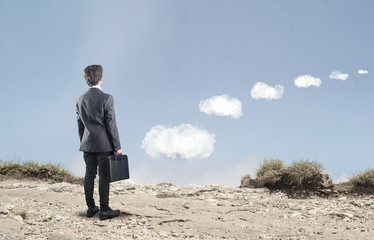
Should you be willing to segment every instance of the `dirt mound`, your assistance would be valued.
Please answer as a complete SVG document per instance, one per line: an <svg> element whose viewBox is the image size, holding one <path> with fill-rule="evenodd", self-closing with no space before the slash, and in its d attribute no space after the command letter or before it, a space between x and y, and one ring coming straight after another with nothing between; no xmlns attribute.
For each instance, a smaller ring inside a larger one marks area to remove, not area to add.
<svg viewBox="0 0 374 240"><path fill-rule="evenodd" d="M322 173L312 174L307 176L301 177L291 172L285 172L282 176L280 180L271 188L274 189L279 189L302 190L312 190L329 189L333 187L332 181L331 177L327 174L326 173Z"/></svg>
<svg viewBox="0 0 374 240"><path fill-rule="evenodd" d="M6 162L0 162L0 180L13 179L17 179L44 180L52 182L66 182L76 184L83 184L83 178L78 178L74 176L66 170L61 167L55 165L49 164L40 164L32 162L22 163L23 164L18 163Z"/></svg>

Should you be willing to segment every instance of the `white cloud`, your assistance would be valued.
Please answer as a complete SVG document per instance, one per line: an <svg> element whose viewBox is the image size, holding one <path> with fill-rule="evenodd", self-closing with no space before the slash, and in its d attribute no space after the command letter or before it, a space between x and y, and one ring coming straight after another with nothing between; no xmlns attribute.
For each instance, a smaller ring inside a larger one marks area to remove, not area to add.
<svg viewBox="0 0 374 240"><path fill-rule="evenodd" d="M359 71L358 69L358 74L365 75L363 74L368 74L368 71L366 70L360 69Z"/></svg>
<svg viewBox="0 0 374 240"><path fill-rule="evenodd" d="M333 181L333 182L337 184L342 183L348 182L352 177L352 175L347 175L345 174L341 176Z"/></svg>
<svg viewBox="0 0 374 240"><path fill-rule="evenodd" d="M226 95L219 95L221 96L216 96L200 101L199 106L199 111L207 114L210 115L214 114L220 116L230 116L234 119L237 119L242 116L242 105L240 101L238 99L234 98L230 98Z"/></svg>
<svg viewBox="0 0 374 240"><path fill-rule="evenodd" d="M174 159L178 155L185 159L196 158L208 158L214 150L215 135L208 132L206 130L195 127L189 124L182 124L173 128L168 128L162 125L158 125L151 128L142 141L141 147L145 149L146 153L151 156L156 157L162 154Z"/></svg>
<svg viewBox="0 0 374 240"><path fill-rule="evenodd" d="M252 98L257 99L265 99L269 100L276 99L280 99L282 96L284 92L284 87L280 85L277 85L274 87L269 86L265 83L261 82L257 82L253 87L251 91L251 94Z"/></svg>
<svg viewBox="0 0 374 240"><path fill-rule="evenodd" d="M294 81L296 87L301 88L307 88L312 86L317 87L319 87L322 83L323 82L319 79L321 78L317 78L310 75L301 75L303 76L298 76Z"/></svg>
<svg viewBox="0 0 374 240"><path fill-rule="evenodd" d="M329 75L330 80L331 79L342 80L346 80L349 76L349 74L345 74L340 72L341 71L335 71L333 72Z"/></svg>

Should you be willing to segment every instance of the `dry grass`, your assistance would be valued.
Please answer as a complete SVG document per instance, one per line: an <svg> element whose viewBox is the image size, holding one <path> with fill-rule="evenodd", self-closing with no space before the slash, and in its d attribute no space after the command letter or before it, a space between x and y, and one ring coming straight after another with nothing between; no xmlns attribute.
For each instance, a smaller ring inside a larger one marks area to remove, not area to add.
<svg viewBox="0 0 374 240"><path fill-rule="evenodd" d="M261 186L272 188L276 186L281 180L284 173L286 169L286 167L282 161L278 159L265 159L264 163L259 168L256 173L256 180L258 185Z"/></svg>
<svg viewBox="0 0 374 240"><path fill-rule="evenodd" d="M301 161L297 162L293 162L293 164L286 169L284 179L284 184L287 185L291 188L296 189L310 189L308 188L314 189L318 188L320 184L322 175L323 174L323 170L322 166L318 163L310 161Z"/></svg>
<svg viewBox="0 0 374 240"><path fill-rule="evenodd" d="M251 181L253 186L260 187L266 187L274 190L278 189L291 190L301 190L308 189L315 190L321 188L324 178L323 173L323 169L321 165L315 162L302 160L297 162L293 162L290 166L286 166L280 159L265 159L264 163L260 167L257 171L255 180L251 180L243 181L246 180L242 178L242 187L246 187L245 183L249 188L249 184Z"/></svg>
<svg viewBox="0 0 374 240"><path fill-rule="evenodd" d="M66 182L82 184L84 179L76 177L68 171L62 167L58 165L50 164L40 164L36 162L30 161L21 163L14 161L4 161L0 160L0 175L6 178L17 178L44 179L49 180L53 182Z"/></svg>
<svg viewBox="0 0 374 240"><path fill-rule="evenodd" d="M242 179L252 179L250 174L247 174L243 176Z"/></svg>
<svg viewBox="0 0 374 240"><path fill-rule="evenodd" d="M253 181L250 174L246 174L248 175L244 175L241 179L241 183L240 187L255 187L256 185L254 181L254 179Z"/></svg>
<svg viewBox="0 0 374 240"><path fill-rule="evenodd" d="M179 195L175 193L160 193L155 196L158 198L180 198L180 195Z"/></svg>
<svg viewBox="0 0 374 240"><path fill-rule="evenodd" d="M353 189L355 192L362 193L374 194L374 169L369 169L367 170L362 172L352 177L349 181L350 184L352 184Z"/></svg>
<svg viewBox="0 0 374 240"><path fill-rule="evenodd" d="M17 214L23 218L21 219L27 219L27 213L24 211L21 212Z"/></svg>

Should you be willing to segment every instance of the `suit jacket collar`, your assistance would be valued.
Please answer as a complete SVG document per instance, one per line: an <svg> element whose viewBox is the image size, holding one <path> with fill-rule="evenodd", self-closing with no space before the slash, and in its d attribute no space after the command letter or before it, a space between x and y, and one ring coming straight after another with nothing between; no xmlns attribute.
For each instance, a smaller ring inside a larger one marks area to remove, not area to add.
<svg viewBox="0 0 374 240"><path fill-rule="evenodd" d="M100 85L96 85L91 87L89 88L96 88L102 90Z"/></svg>
<svg viewBox="0 0 374 240"><path fill-rule="evenodd" d="M97 91L102 92L102 90L98 88L93 88L91 87L87 90L90 91Z"/></svg>

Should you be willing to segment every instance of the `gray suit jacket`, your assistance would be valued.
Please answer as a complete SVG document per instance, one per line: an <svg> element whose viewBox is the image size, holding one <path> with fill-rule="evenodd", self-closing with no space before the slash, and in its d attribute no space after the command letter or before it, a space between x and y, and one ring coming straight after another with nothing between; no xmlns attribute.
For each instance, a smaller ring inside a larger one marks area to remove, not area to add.
<svg viewBox="0 0 374 240"><path fill-rule="evenodd" d="M103 92L97 88L90 88L89 90L78 98L76 102L76 109L78 124L79 135L81 144L79 150L86 152L106 152L117 151L121 148L114 110L114 100L112 96Z"/></svg>

